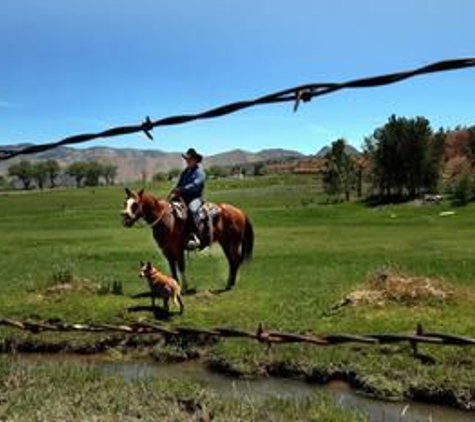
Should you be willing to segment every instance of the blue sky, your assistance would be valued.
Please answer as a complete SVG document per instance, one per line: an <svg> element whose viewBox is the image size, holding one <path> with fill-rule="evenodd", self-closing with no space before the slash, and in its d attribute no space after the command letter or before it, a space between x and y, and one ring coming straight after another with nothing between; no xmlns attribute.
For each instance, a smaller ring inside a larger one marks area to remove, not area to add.
<svg viewBox="0 0 475 422"><path fill-rule="evenodd" d="M308 82L333 82L419 66L438 60L475 55L475 1L469 0L358 0L273 0L199 0L79 0L1 0L0 5L0 144L53 141L72 134L102 130L110 126L140 122L147 114L154 118L202 110L226 102L253 97L270 91ZM338 137L344 137L356 147L392 114L409 116L426 115L436 127L475 124L475 68L415 79L392 86L365 90L342 92L307 103L294 115L291 104L264 106L215 120L156 130L154 144L142 136L130 136L85 144L159 149L177 151L193 146L207 154L238 148L256 151L263 148L290 148L311 154Z"/></svg>

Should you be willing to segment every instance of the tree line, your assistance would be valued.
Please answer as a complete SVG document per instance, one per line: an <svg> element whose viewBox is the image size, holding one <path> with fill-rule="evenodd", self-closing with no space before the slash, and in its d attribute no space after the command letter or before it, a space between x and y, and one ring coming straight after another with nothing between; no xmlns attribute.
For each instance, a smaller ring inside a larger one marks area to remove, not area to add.
<svg viewBox="0 0 475 422"><path fill-rule="evenodd" d="M213 179L224 178L232 176L246 175L255 176L263 176L267 174L266 166L264 162L255 162L257 163L252 163L237 165L212 165L206 168L206 173L209 178ZM155 182L169 181L178 178L183 169L174 168L166 172L156 172L151 179Z"/></svg>
<svg viewBox="0 0 475 422"><path fill-rule="evenodd" d="M423 117L410 118L393 116L382 126L376 129L373 134L365 139L363 153L359 155L350 154L346 149L346 139L338 139L332 143L330 150L325 156L326 162L321 174L325 193L338 200L350 200L350 196L363 197L376 203L397 202L414 199L430 193L448 192L455 196L460 195L461 190L468 200L475 199L475 127L466 129L470 140L465 144L464 156L470 162L468 170L456 172L448 178L443 178L447 131L442 129L435 131L431 128L429 120Z"/></svg>
<svg viewBox="0 0 475 422"><path fill-rule="evenodd" d="M74 181L77 187L88 186L97 186L103 183L107 185L113 185L117 176L117 166L110 164L106 164L95 161L84 161L72 163L62 170L57 160L50 159L44 161L32 162L24 160L14 164L8 168L8 176L14 180L20 182L23 189L27 190L36 187L39 189L43 189L47 186L54 188L59 185L61 176L66 176ZM7 185L5 177L0 177L0 187Z"/></svg>

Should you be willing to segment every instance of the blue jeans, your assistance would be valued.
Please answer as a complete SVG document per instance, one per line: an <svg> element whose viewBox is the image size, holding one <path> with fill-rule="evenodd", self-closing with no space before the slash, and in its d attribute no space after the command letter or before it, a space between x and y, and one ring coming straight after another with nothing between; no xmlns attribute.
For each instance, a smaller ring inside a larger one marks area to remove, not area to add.
<svg viewBox="0 0 475 422"><path fill-rule="evenodd" d="M190 214L192 218L193 224L195 230L198 231L198 230L200 223L200 219L199 210L202 205L204 201L201 197L193 199L191 202L188 203L188 209Z"/></svg>

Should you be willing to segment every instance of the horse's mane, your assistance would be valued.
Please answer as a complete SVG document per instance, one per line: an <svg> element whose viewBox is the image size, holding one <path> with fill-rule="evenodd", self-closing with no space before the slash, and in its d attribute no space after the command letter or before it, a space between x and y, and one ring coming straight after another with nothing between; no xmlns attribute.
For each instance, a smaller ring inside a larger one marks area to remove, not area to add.
<svg viewBox="0 0 475 422"><path fill-rule="evenodd" d="M141 202L147 206L148 210L149 211L158 210L163 207L163 205L168 203L169 202L164 199L162 199L153 195L153 194L148 192L144 192L141 196L140 198Z"/></svg>
<svg viewBox="0 0 475 422"><path fill-rule="evenodd" d="M144 202L158 206L160 202L161 203L169 202L164 199L157 196L154 196L151 192L147 192L145 190L141 196L141 201Z"/></svg>

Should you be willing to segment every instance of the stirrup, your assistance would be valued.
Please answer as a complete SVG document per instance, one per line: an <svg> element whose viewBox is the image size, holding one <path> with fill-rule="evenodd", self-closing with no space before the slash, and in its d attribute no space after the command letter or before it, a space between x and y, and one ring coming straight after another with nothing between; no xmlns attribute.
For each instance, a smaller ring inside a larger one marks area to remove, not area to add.
<svg viewBox="0 0 475 422"><path fill-rule="evenodd" d="M195 250L201 247L201 243L197 235L196 234L192 234L189 239L187 243L187 249L190 250Z"/></svg>

